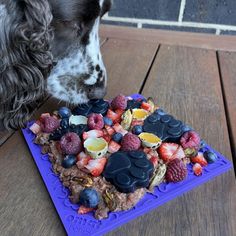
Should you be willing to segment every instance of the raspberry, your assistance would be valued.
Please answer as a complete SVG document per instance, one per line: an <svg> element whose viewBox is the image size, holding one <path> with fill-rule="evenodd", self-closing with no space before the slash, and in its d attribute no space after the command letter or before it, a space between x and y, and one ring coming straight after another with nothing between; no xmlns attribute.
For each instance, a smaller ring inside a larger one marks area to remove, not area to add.
<svg viewBox="0 0 236 236"><path fill-rule="evenodd" d="M124 151L133 151L138 150L141 146L141 142L139 138L135 135L131 133L127 133L123 138L121 142L121 150Z"/></svg>
<svg viewBox="0 0 236 236"><path fill-rule="evenodd" d="M200 148L200 144L201 140L198 134L194 131L187 131L189 132L185 132L182 136L180 140L180 143L184 149L188 149L186 148L198 150Z"/></svg>
<svg viewBox="0 0 236 236"><path fill-rule="evenodd" d="M179 159L175 159L170 162L169 163L167 167L167 171L165 176L167 181L170 182L178 182L184 180L187 176L187 168L183 162Z"/></svg>
<svg viewBox="0 0 236 236"><path fill-rule="evenodd" d="M82 151L82 145L80 137L76 134L72 132L70 132L62 136L62 137L60 141L60 146L63 153L69 155L75 155Z"/></svg>
<svg viewBox="0 0 236 236"><path fill-rule="evenodd" d="M92 129L100 130L104 127L104 123L103 116L101 114L97 114L93 113L89 115L88 118L88 125L89 129L94 130Z"/></svg>
<svg viewBox="0 0 236 236"><path fill-rule="evenodd" d="M52 116L44 116L46 117L42 117L41 120L40 124L42 131L46 133L50 133L54 132L58 127L59 129L60 124L60 121L56 118Z"/></svg>
<svg viewBox="0 0 236 236"><path fill-rule="evenodd" d="M123 95L121 94L117 96L112 100L111 105L111 106L113 110L120 109L125 110L127 106L127 98Z"/></svg>

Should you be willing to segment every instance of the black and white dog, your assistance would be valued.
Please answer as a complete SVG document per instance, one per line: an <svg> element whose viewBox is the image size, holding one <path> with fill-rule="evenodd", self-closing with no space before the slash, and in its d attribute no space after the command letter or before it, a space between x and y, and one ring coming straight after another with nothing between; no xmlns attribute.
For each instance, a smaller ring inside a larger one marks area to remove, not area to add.
<svg viewBox="0 0 236 236"><path fill-rule="evenodd" d="M6 129L15 129L24 125L25 121L29 119L32 112L35 108L40 100L45 96L46 91L58 99L73 104L85 103L92 99L101 98L105 95L107 79L106 71L103 62L100 51L98 32L101 17L111 8L111 0L0 0L0 122Z"/></svg>

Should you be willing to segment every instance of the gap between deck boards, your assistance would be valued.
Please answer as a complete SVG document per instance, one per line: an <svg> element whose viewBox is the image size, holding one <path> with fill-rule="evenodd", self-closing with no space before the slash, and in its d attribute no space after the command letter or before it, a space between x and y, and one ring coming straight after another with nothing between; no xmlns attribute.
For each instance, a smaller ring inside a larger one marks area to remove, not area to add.
<svg viewBox="0 0 236 236"><path fill-rule="evenodd" d="M226 93L224 85L223 77L220 60L219 56L219 52L217 51L216 50L216 55L218 67L220 81L221 87L222 95L224 106L226 121L228 132L232 157L234 168L235 178L236 176L236 155L235 150L236 148L233 139L232 127L229 116L229 110L227 104Z"/></svg>

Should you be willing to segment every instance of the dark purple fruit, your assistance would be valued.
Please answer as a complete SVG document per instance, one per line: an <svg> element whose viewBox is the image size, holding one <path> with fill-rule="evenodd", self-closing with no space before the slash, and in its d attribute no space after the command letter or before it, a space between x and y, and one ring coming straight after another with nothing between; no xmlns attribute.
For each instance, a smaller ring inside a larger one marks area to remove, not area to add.
<svg viewBox="0 0 236 236"><path fill-rule="evenodd" d="M74 155L67 155L63 160L61 164L63 167L67 169L68 168L70 168L76 164L77 160L76 156Z"/></svg>

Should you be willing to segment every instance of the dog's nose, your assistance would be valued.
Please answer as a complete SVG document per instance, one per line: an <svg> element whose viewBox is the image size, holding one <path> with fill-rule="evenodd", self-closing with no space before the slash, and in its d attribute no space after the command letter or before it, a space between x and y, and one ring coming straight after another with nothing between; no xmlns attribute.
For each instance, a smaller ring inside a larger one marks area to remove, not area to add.
<svg viewBox="0 0 236 236"><path fill-rule="evenodd" d="M99 88L93 88L89 89L89 91L87 95L87 96L89 100L94 99L102 99L106 94L106 87L101 87Z"/></svg>

